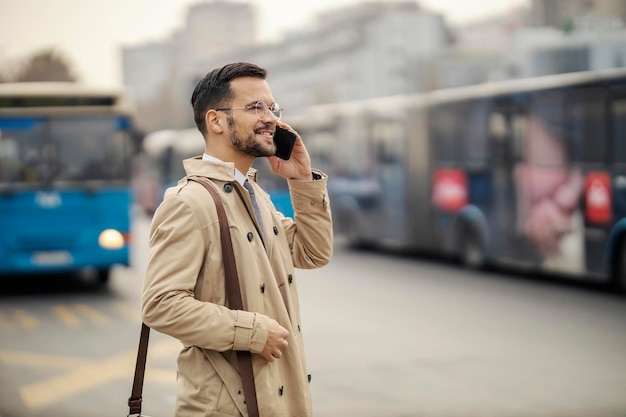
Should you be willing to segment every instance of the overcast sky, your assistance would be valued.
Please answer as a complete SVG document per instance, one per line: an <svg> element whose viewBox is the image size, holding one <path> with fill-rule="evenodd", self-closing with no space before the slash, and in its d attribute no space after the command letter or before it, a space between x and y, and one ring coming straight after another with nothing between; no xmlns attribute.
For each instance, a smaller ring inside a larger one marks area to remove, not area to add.
<svg viewBox="0 0 626 417"><path fill-rule="evenodd" d="M40 49L53 47L66 55L81 80L94 85L116 86L121 84L120 47L152 41L167 39L174 30L183 26L187 7L201 0L0 0L0 65L25 57ZM260 17L261 36L263 40L276 40L284 30L293 29L306 24L318 12L359 2L363 0L253 0ZM504 11L509 11L521 5L527 5L530 0L418 0L419 4L427 9L443 13L449 22L458 23L475 20Z"/></svg>

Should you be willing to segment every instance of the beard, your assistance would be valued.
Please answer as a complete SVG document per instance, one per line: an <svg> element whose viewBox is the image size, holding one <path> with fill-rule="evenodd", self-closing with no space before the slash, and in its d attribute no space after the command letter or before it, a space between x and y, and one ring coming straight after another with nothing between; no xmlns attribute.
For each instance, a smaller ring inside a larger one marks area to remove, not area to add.
<svg viewBox="0 0 626 417"><path fill-rule="evenodd" d="M229 137L233 147L242 153L255 157L262 157L273 156L276 151L275 145L269 146L256 140L256 131L266 129L268 128L264 126L245 136L240 135L237 129L234 121L231 117L227 117L230 134Z"/></svg>

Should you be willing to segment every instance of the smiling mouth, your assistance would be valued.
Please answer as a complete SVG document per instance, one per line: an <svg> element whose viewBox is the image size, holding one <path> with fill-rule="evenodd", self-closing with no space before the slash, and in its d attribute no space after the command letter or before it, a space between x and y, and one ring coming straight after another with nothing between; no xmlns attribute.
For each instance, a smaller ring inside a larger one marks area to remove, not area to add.
<svg viewBox="0 0 626 417"><path fill-rule="evenodd" d="M256 136L257 135L262 136L272 139L273 139L274 135L274 132L270 130L264 129L255 131Z"/></svg>

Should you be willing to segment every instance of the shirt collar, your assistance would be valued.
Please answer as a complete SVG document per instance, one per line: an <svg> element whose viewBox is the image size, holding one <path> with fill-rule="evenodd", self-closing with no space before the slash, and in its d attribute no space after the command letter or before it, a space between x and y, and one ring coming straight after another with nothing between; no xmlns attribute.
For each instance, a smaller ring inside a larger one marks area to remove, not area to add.
<svg viewBox="0 0 626 417"><path fill-rule="evenodd" d="M247 180L247 177L236 168L234 170L234 176L235 180L241 184L243 186L245 181ZM204 160L216 162L224 162L217 158L206 153L203 153L202 159Z"/></svg>

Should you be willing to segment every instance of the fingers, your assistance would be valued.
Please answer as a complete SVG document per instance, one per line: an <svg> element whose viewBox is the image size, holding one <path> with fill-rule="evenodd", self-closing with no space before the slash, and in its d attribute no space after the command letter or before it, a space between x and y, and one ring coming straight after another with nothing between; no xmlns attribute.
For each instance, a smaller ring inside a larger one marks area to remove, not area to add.
<svg viewBox="0 0 626 417"><path fill-rule="evenodd" d="M271 353L268 358L265 358L269 361L267 362L272 362L277 359L279 359L283 357L283 351L286 350L287 346L287 344L284 344L286 345L282 348L278 348L276 349L272 352Z"/></svg>
<svg viewBox="0 0 626 417"><path fill-rule="evenodd" d="M280 121L278 121L277 124L279 126L286 129L291 131L295 133L295 130L288 124L284 122Z"/></svg>
<svg viewBox="0 0 626 417"><path fill-rule="evenodd" d="M280 344L280 347L276 347L272 349L264 349L261 353L261 354L268 362L272 362L277 359L279 359L283 357L283 352L287 349L288 345L287 341L285 340L284 339L284 344Z"/></svg>
<svg viewBox="0 0 626 417"><path fill-rule="evenodd" d="M272 362L276 359L282 358L284 352L288 347L288 343L287 339L290 333L275 320L271 320L270 323L267 341L261 354L268 362Z"/></svg>

